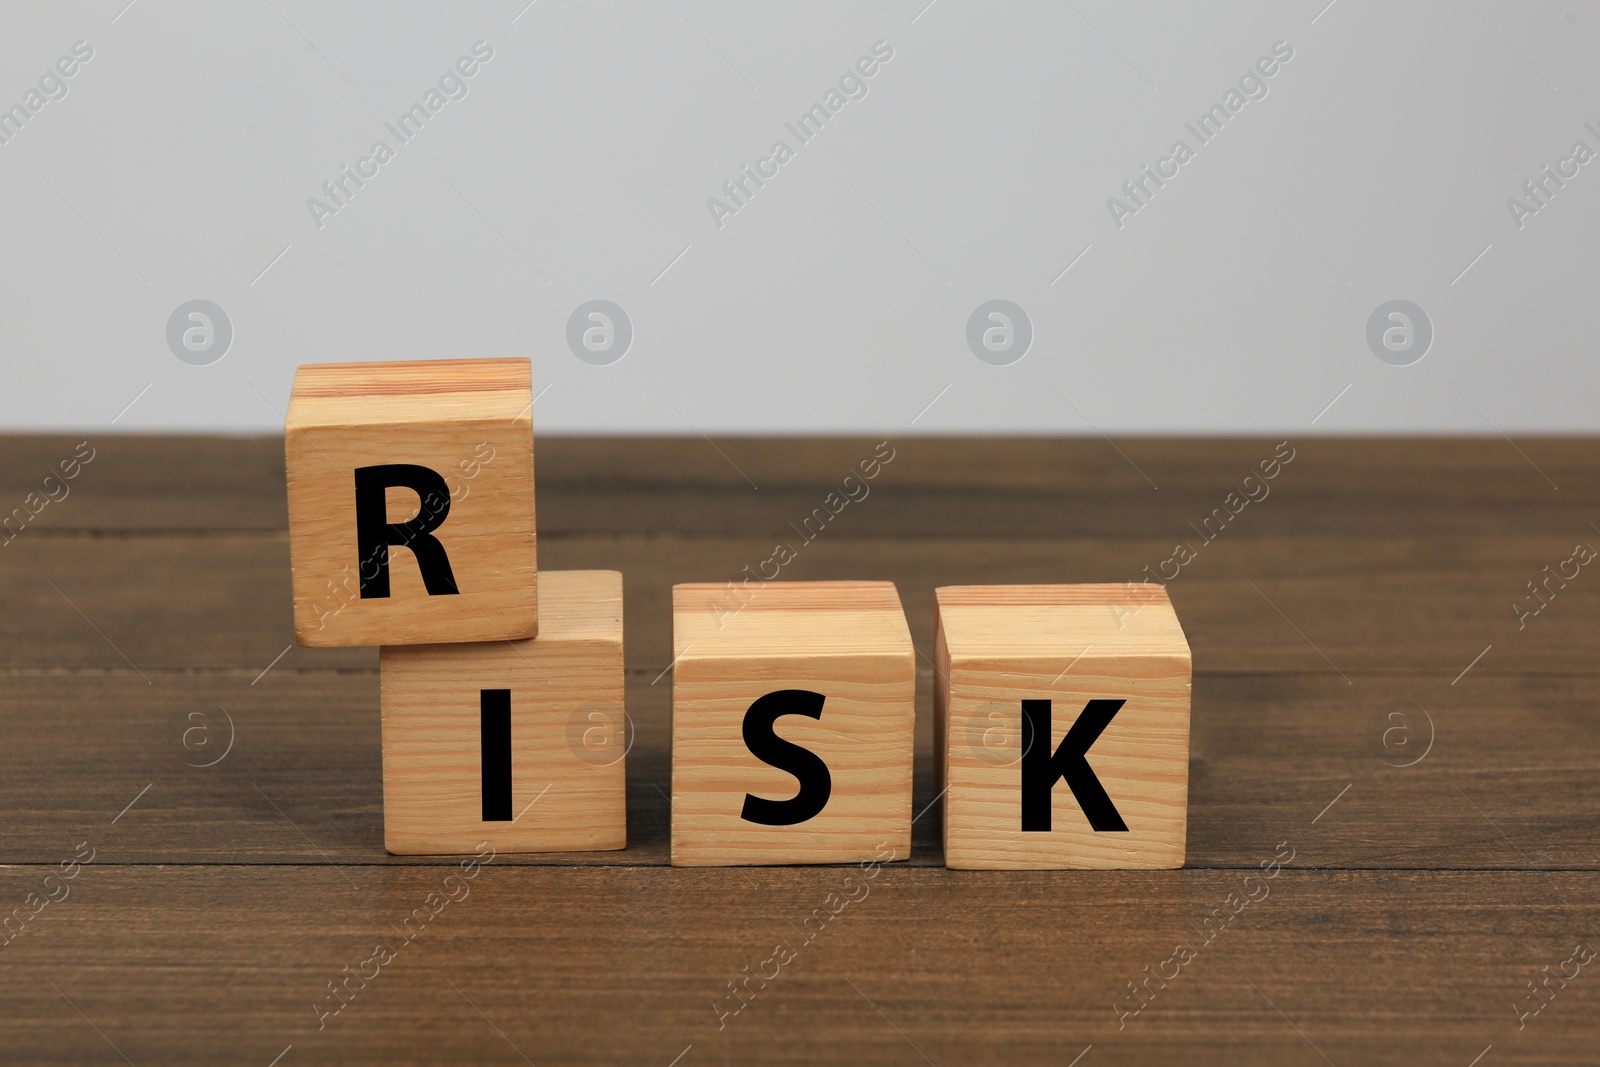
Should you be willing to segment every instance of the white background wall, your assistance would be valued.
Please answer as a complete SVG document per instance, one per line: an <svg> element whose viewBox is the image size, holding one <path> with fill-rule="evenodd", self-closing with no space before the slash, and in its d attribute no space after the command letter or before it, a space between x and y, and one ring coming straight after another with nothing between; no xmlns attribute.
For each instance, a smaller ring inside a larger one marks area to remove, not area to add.
<svg viewBox="0 0 1600 1067"><path fill-rule="evenodd" d="M299 362L502 355L533 358L539 430L563 432L1162 432L1550 432L1600 429L1593 322L1600 160L1585 166L1519 227L1506 202L1580 140L1600 152L1599 9L1565 0L985 3L968 0L762 4L683 0L327 4L304 0L102 0L80 4L7 4L0 16L0 107L18 103L79 40L94 53L0 148L0 429L276 430ZM621 360L592 366L568 349L567 321L579 304L599 297L624 308L635 336ZM968 349L967 318L995 297L1022 307L1035 335L1023 359L995 367ZM1367 319L1397 297L1421 306L1436 334L1423 359L1395 367L1368 348ZM168 317L193 298L215 302L233 327L227 352L204 366L179 360L167 341ZM785 129L881 40L894 54L808 145ZM480 40L494 53L407 145L385 129ZM1294 54L1207 145L1185 129L1281 40ZM1196 156L1119 228L1106 202L1182 137ZM796 153L736 214L715 222L706 201L783 138ZM307 200L383 138L396 152L337 213L314 221Z"/></svg>

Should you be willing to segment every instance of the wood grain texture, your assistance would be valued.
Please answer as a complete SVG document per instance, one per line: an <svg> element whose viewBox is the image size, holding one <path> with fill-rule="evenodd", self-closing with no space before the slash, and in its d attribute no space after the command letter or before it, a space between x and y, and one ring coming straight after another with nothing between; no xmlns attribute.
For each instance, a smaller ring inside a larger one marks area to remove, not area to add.
<svg viewBox="0 0 1600 1067"><path fill-rule="evenodd" d="M223 866L105 867L97 858L0 953L8 988L0 1044L19 1063L141 1064L300 1063L672 1064L737 1064L1048 1065L1107 1063L1323 1064L1464 1067L1493 1044L1484 1064L1592 1065L1600 990L1588 970L1520 1030L1515 1008L1543 967L1568 959L1600 900L1593 874L1517 872L1335 872L1296 869L1316 862L1315 828L1285 829L1297 854L1263 899L1246 907L1136 1016L1125 1019L1130 983L1162 964L1241 883L1241 872L965 872L887 867L824 925L812 918L852 872L836 868L702 869L510 868L492 860L422 927L401 922L464 876L458 865L351 869L349 884L327 865L240 869ZM754 970L782 942L797 956L731 1017L728 984ZM358 971L381 942L396 956L331 1016L329 984ZM19 901L44 877L37 869L0 871L0 898Z"/></svg>
<svg viewBox="0 0 1600 1067"><path fill-rule="evenodd" d="M1512 605L1543 565L1569 557L1574 537L1563 533L1518 537L1269 539L1215 544L1166 586L1191 639L1197 670L1375 673L1433 672L1449 683L1491 642L1495 647L1471 672L1590 674L1600 671L1600 641L1588 621L1600 612L1600 582L1581 577L1521 629ZM162 670L234 669L256 675L293 642L287 542L282 535L232 534L192 538L165 535L134 538L20 538L0 555L0 597L15 610L0 614L0 666ZM1151 540L1073 541L929 536L910 541L842 536L819 538L783 572L799 580L835 580L875 574L896 582L922 668L931 669L934 587L945 584L1006 584L1049 576L1072 582L1130 580L1149 560L1165 558L1172 546ZM553 569L618 569L627 575L627 647L630 666L656 674L673 661L669 592L677 579L698 578L723 586L748 563L771 555L771 538L573 537L546 540L542 558ZM370 648L312 649L294 647L279 666L373 667L377 654Z"/></svg>
<svg viewBox="0 0 1600 1067"><path fill-rule="evenodd" d="M936 807L912 824L911 857L869 881L870 894L832 915L855 868L669 869L671 584L695 579L722 585L760 563L876 441L717 439L759 491L704 441L539 439L545 565L626 573L628 848L618 852L499 855L322 1030L313 1006L436 893L460 865L383 851L377 652L289 647L293 641L281 439L90 437L97 456L0 556L0 915L12 915L86 841L97 856L0 951L7 992L0 1042L8 1063L110 1063L329 1063L705 1063L1110 1064L1162 1062L1444 1065L1591 1064L1600 1026L1592 967L1527 1019L1529 986L1600 936L1600 750L1593 744L1600 594L1587 569L1520 630L1510 604L1545 564L1568 558L1600 498L1600 448L1583 439L1297 440L1294 462L1167 586L1194 650L1188 860L1179 871L973 872L944 869ZM950 584L1127 581L1161 560L1275 443L1264 440L905 440L872 485L784 568L783 578L896 580L918 649L915 812L933 803L933 588ZM1296 858L1133 1018L1128 986L1166 963L1285 841ZM83 437L0 438L0 490L21 495ZM731 1018L728 983L755 973L786 937L798 956Z"/></svg>
<svg viewBox="0 0 1600 1067"><path fill-rule="evenodd" d="M286 470L296 638L302 646L327 647L521 639L537 633L537 603L531 368L529 361L511 359L303 365L297 372L286 420ZM362 477L373 479L373 496L383 500L388 531L367 544L358 536Z"/></svg>
<svg viewBox="0 0 1600 1067"><path fill-rule="evenodd" d="M895 587L886 581L770 582L735 592L715 585L680 584L673 587L672 778L672 863L682 866L852 862L905 859L910 853L916 657ZM819 707L787 700L767 727L779 741L805 749L826 764L822 777L809 779L757 756L745 724L756 703L790 690L820 698ZM767 825L747 815L749 800L800 804L813 795L822 801L802 814L773 813Z"/></svg>
<svg viewBox="0 0 1600 1067"><path fill-rule="evenodd" d="M624 709L622 574L612 571L544 571L540 575L540 633L522 641L386 647L380 650L385 848L398 855L473 853L485 843L500 853L613 850L626 847L625 756L628 732ZM507 775L503 812L486 813L484 750L503 742ZM483 690L505 690L506 735L492 744L483 740Z"/></svg>
<svg viewBox="0 0 1600 1067"><path fill-rule="evenodd" d="M935 779L941 790L945 862L956 869L1059 869L1177 868L1184 863L1187 821L1191 687L1191 653L1168 595L1158 584L955 586L936 589ZM1082 756L1092 772L1080 798L1071 780L1051 786L1037 825L1030 825L1023 798L1024 777L1032 773L1054 782L1050 758L1094 701L1120 701ZM1023 727L1024 702L1048 701L1048 727L1030 735ZM1045 764L1030 771L1023 754L1034 744ZM1097 799L1110 806L1095 819L1086 817Z"/></svg>
<svg viewBox="0 0 1600 1067"><path fill-rule="evenodd" d="M908 438L892 441L895 457L870 484L870 498L845 507L829 532L859 537L985 536L1175 539L1218 504L1277 443L1267 439L1122 439L1115 448L1099 438ZM1270 499L1249 506L1227 538L1461 536L1578 530L1595 517L1590 502L1600 496L1600 460L1590 439L1578 438L1432 438L1408 440L1319 437L1295 440L1296 457L1272 484ZM815 508L877 445L868 438L722 438L714 450L698 437L593 439L539 435L539 497L542 534L763 534L782 531ZM150 437L92 433L67 437L0 435L0 504L9 511L85 439L97 455L70 487L70 499L43 509L24 535L287 529L282 437ZM723 453L760 485L754 491ZM1130 459L1161 488L1157 491L1129 464Z"/></svg>

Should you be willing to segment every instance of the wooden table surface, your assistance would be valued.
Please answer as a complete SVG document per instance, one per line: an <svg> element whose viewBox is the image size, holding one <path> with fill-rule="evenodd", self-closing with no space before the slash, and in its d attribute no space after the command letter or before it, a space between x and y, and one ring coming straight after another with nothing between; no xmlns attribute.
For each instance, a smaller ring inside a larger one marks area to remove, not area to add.
<svg viewBox="0 0 1600 1067"><path fill-rule="evenodd" d="M281 439L87 437L94 458L0 550L0 1061L24 1063L305 1063L912 1064L1593 1064L1600 1060L1600 973L1585 970L1600 941L1600 717L1595 711L1600 579L1572 559L1579 544L1600 547L1600 452L1590 440L1296 440L1267 497L1248 504L1208 542L1196 529L1277 446L1276 440L900 439L867 498L846 506L785 570L785 578L893 579L899 586L921 658L915 810L931 805L932 588L949 583L1133 581L1187 543L1195 554L1168 586L1195 653L1188 868L1169 872L954 872L941 867L936 805L914 825L914 854L827 922L802 925L843 882L847 868L671 869L668 864L670 585L735 579L767 557L877 443L842 439L539 439L540 565L624 572L629 712L637 733L627 764L630 846L624 853L495 857L441 907L453 861L389 857L382 848L376 651L293 647ZM0 513L27 503L82 438L0 438ZM728 983L760 968L782 943L795 957L734 1016ZM1259 899L1241 905L1247 874L1291 855ZM335 1015L327 983L376 972ZM399 925L417 907L432 918L408 941Z"/></svg>

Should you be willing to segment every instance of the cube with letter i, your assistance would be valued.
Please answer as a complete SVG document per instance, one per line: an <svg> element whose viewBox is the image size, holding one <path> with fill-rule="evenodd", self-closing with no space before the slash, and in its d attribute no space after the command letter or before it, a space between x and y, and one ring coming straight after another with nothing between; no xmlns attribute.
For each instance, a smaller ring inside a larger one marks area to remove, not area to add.
<svg viewBox="0 0 1600 1067"><path fill-rule="evenodd" d="M937 783L943 790L945 864L963 869L1177 868L1185 857L1191 682L1191 652L1166 591L1155 584L957 586L937 589L935 708Z"/></svg>
<svg viewBox="0 0 1600 1067"><path fill-rule="evenodd" d="M629 735L623 700L622 576L614 571L546 571L540 575L538 637L526 640L383 647L380 660L385 845L395 854L469 853L486 841L500 852L615 850L626 846L625 757Z"/></svg>
<svg viewBox="0 0 1600 1067"><path fill-rule="evenodd" d="M308 646L391 645L519 639L535 636L538 621L533 461L531 365L527 359L464 360L304 365L297 370L284 427L296 638Z"/></svg>
<svg viewBox="0 0 1600 1067"><path fill-rule="evenodd" d="M673 587L674 651L672 702L671 861L680 866L831 863L908 858L910 842L915 673L915 653L897 591L891 582L770 582L732 608L719 584L680 584Z"/></svg>

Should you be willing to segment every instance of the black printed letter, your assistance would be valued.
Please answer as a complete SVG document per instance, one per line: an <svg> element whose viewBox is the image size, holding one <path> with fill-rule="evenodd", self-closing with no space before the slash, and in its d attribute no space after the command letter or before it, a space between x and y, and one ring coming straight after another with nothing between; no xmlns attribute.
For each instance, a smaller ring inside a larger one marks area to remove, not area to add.
<svg viewBox="0 0 1600 1067"><path fill-rule="evenodd" d="M389 564L389 545L409 547L414 553L427 593L434 596L459 593L443 545L430 533L444 522L450 507L450 491L443 477L428 467L409 464L390 464L357 468L354 472L360 599L390 597ZM417 516L403 524L388 523L385 489L399 485L417 492L421 506ZM369 577L368 559L376 563Z"/></svg>
<svg viewBox="0 0 1600 1067"><path fill-rule="evenodd" d="M482 807L482 821L514 821L512 814L512 766L510 689L485 689L480 691L480 747Z"/></svg>
<svg viewBox="0 0 1600 1067"><path fill-rule="evenodd" d="M746 794L741 814L744 820L763 825L776 826L794 825L812 818L822 810L831 795L831 775L825 763L815 753L778 737L773 730L775 720L782 715L797 714L820 720L825 697L819 693L803 690L781 690L766 694L752 703L743 720L743 738L749 750L763 762L794 775L800 782L799 792L791 799L776 801Z"/></svg>
<svg viewBox="0 0 1600 1067"><path fill-rule="evenodd" d="M1088 750L1124 704L1125 700L1095 699L1089 701L1053 755L1048 751L1051 734L1051 701L1047 699L1022 700L1021 831L1051 831L1051 791L1056 780L1064 778L1094 831L1128 831L1125 823L1084 757Z"/></svg>

